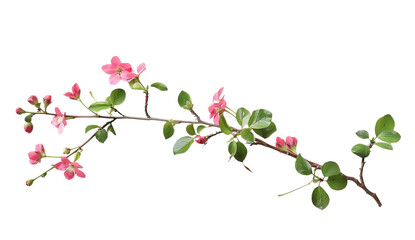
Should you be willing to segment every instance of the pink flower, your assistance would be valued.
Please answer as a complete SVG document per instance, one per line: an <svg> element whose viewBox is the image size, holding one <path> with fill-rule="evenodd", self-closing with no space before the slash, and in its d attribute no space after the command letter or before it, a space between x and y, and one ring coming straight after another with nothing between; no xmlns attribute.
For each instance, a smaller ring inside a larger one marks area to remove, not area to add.
<svg viewBox="0 0 415 240"><path fill-rule="evenodd" d="M78 168L83 168L81 165L76 162L72 162L68 159L66 157L62 157L60 162L56 164L55 165L54 167L58 170L65 171L64 174L65 178L69 180L70 180L75 177L75 173L78 177L85 178L85 174Z"/></svg>
<svg viewBox="0 0 415 240"><path fill-rule="evenodd" d="M208 107L208 109L210 113L210 118L213 118L214 123L217 125L219 124L219 117L221 113L226 107L226 102L224 99L224 97L220 98L220 94L221 95L224 88L222 87L218 92L214 94L213 98L213 102L211 106Z"/></svg>
<svg viewBox="0 0 415 240"><path fill-rule="evenodd" d="M45 107L45 109L50 105L52 101L51 100L51 95L48 95L43 98L43 102Z"/></svg>
<svg viewBox="0 0 415 240"><path fill-rule="evenodd" d="M122 63L119 58L120 57L114 56L111 60L111 64L109 64L102 66L102 69L105 73L110 74L110 79L109 77L110 83L112 85L116 84L121 80L123 80L129 82L129 81L137 76L137 74L133 73L132 70L131 65L128 63ZM138 73L140 73L145 70L145 64L143 69Z"/></svg>
<svg viewBox="0 0 415 240"><path fill-rule="evenodd" d="M37 150L35 151L29 152L28 154L30 161L31 164L33 165L39 163L41 160L41 158L46 156L45 150L42 144L37 144L35 149Z"/></svg>
<svg viewBox="0 0 415 240"><path fill-rule="evenodd" d="M33 95L28 98L28 102L32 105L34 105L38 104L38 98L34 95Z"/></svg>
<svg viewBox="0 0 415 240"><path fill-rule="evenodd" d="M286 139L286 141L288 149L291 149L296 147L297 143L297 139L294 137L290 137L289 135Z"/></svg>
<svg viewBox="0 0 415 240"><path fill-rule="evenodd" d="M31 133L33 130L33 124L30 122L26 122L24 125L24 129L27 133Z"/></svg>
<svg viewBox="0 0 415 240"><path fill-rule="evenodd" d="M72 92L68 92L63 95L66 96L73 100L78 100L80 96L80 89L77 83L75 83L72 88Z"/></svg>
<svg viewBox="0 0 415 240"><path fill-rule="evenodd" d="M16 114L20 115L26 112L21 108L19 107L20 108L16 108Z"/></svg>
<svg viewBox="0 0 415 240"><path fill-rule="evenodd" d="M58 107L56 107L55 110L56 116L53 118L51 123L57 128L58 128L58 133L61 134L64 128L67 124L66 119L66 114L62 114Z"/></svg>
<svg viewBox="0 0 415 240"><path fill-rule="evenodd" d="M202 144L206 143L207 139L205 136L201 136L199 135L195 137L195 142L201 144Z"/></svg>
<svg viewBox="0 0 415 240"><path fill-rule="evenodd" d="M284 140L282 138L278 137L276 139L276 146L280 148L286 148L286 144Z"/></svg>

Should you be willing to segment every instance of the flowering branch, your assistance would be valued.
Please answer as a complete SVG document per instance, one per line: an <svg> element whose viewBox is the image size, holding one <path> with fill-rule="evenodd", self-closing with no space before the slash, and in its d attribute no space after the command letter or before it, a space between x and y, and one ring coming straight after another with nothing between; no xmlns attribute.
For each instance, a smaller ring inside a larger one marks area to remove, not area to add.
<svg viewBox="0 0 415 240"><path fill-rule="evenodd" d="M27 100L30 104L34 105L37 111L26 111L21 108L16 109L17 115L26 114L24 129L30 134L33 130L32 118L36 115L53 116L52 123L57 129L60 135L67 125L67 120L88 118L95 119L109 119L103 126L93 125L86 126L85 133L95 129L94 133L82 144L72 149L66 148L63 156L47 156L42 144L36 145L36 151L30 152L29 157L31 165L40 163L42 158L49 157L57 157L62 159L37 177L25 182L29 186L40 177L44 177L53 169L64 171L64 175L68 180L76 176L84 178L85 174L80 170L82 166L77 162L84 147L95 138L103 144L108 137L108 132L117 135L112 124L115 120L125 119L147 121L157 121L164 122L163 129L163 135L167 139L174 135L175 125L180 124L187 124L186 129L187 135L178 139L172 148L175 155L185 153L195 142L199 144L206 144L215 136L222 134L232 137L227 143L228 151L230 155L229 160L234 159L242 163L245 168L252 172L244 163L248 150L243 142L251 146L256 145L266 147L295 158L295 167L298 173L311 176L311 180L304 185L279 196L283 196L303 188L313 183L319 184L312 192L312 204L320 209L324 209L328 206L330 198L321 185L325 181L332 190L342 190L347 186L347 182L351 181L361 188L377 202L378 206L382 205L378 197L366 187L363 176L365 160L370 154L373 145L389 150L393 149L391 144L400 141L400 135L394 130L395 124L394 119L389 115L385 115L376 122L375 131L375 137L369 138L369 133L365 130L361 130L355 133L358 137L369 140L369 145L357 144L352 147L352 152L362 159L359 176L360 180L342 173L338 164L331 161L321 164L306 159L301 154L297 154L297 138L288 136L285 140L277 136L275 146L263 140L269 138L277 131L275 123L272 119L272 113L264 109L257 109L252 112L242 107L235 111L230 108L222 95L223 88L214 94L212 103L208 108L213 123L202 120L198 114L194 111L192 99L187 92L181 91L178 97L178 103L180 107L190 112L196 119L195 121L185 120L179 120L151 117L148 112L148 102L150 86L164 92L168 89L163 83L157 82L145 86L139 78L141 74L146 68L144 62L137 67L137 73L133 72L130 64L121 62L118 57L112 57L111 64L103 65L102 70L110 76L109 80L110 84L118 84L121 80L126 81L132 90L142 90L145 95L144 113L146 117L142 117L125 115L118 111L116 107L124 102L127 93L122 89L116 89L103 101L96 101L89 106L85 105L80 99L81 91L77 83L72 87L72 91L63 94L73 100L78 101L94 115L72 115L61 112L59 108L55 106L55 113L48 112L47 107L52 103L50 95L46 96L43 101L44 109L38 101L36 96L32 96ZM239 124L239 128L231 127L228 123L228 119L234 119ZM213 133L205 133L205 129L211 127L221 129ZM105 109L108 115L98 114ZM111 112L116 112L120 116L113 116ZM75 155L73 162L68 159Z"/></svg>

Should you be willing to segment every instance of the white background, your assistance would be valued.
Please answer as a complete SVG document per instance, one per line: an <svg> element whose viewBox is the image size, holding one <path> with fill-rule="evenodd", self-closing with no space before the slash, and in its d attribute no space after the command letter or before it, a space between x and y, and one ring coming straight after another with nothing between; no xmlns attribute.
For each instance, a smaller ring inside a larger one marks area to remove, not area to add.
<svg viewBox="0 0 415 240"><path fill-rule="evenodd" d="M4 1L0 4L2 93L3 99L0 190L0 239L278 239L307 237L330 239L394 238L408 239L413 235L414 195L413 173L415 165L412 152L414 131L413 89L415 54L415 7L413 1L358 1L41 1ZM116 55L135 67L144 61L148 69L140 76L145 85L159 80L170 88L167 92L151 91L149 113L155 117L193 120L193 116L177 105L177 95L182 89L190 93L197 113L207 121L209 116L207 109L215 92L223 86L228 106L235 110L242 106L252 110L262 107L271 111L279 131L267 141L274 145L276 135L283 137L289 135L298 137L298 153L315 162L337 161L345 174L358 177L359 159L349 151L355 143L367 143L353 134L358 130L366 129L373 135L376 119L388 113L393 116L402 138L393 151L374 148L365 167L366 184L382 199L382 208L351 181L344 191L333 191L324 183L331 200L328 208L322 212L311 204L313 185L284 197L276 196L309 182L309 177L297 174L294 168L294 159L257 146L249 147L246 163L254 172L248 172L235 160L228 162L226 136L216 136L205 146L194 144L187 154L174 156L172 150L175 140L185 134L184 125L178 125L174 136L166 142L162 134L162 122L117 121L113 124L118 136L110 136L105 145L92 140L84 149L80 162L87 177L67 181L61 171L55 170L29 187L25 186L25 181L38 175L55 163L55 159L44 159L40 165L29 165L27 153L34 150L36 144L43 143L49 155L59 155L64 147L75 147L87 139L83 129L89 124L104 124L97 120L70 120L62 135L50 124L51 117L37 116L33 117L34 131L29 135L23 131L24 118L14 113L16 107L31 108L26 99L34 93L40 99L49 94L53 100L50 110L57 106L68 114L90 114L80 104L63 96L76 81L81 88L81 96L87 104L92 103L89 91L102 101L115 87L127 90L127 102L118 109L126 115L143 116L143 93L130 89L124 81L112 87L101 67Z"/></svg>

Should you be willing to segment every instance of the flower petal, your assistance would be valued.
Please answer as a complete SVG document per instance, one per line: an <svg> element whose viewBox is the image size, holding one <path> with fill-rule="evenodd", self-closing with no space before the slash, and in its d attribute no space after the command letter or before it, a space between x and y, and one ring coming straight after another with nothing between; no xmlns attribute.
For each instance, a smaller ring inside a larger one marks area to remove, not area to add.
<svg viewBox="0 0 415 240"><path fill-rule="evenodd" d="M216 114L215 114L213 119L214 123L214 124L219 125L219 113L218 113Z"/></svg>
<svg viewBox="0 0 415 240"><path fill-rule="evenodd" d="M122 63L118 66L121 67L122 70L125 71L131 72L132 70L131 64L127 63Z"/></svg>
<svg viewBox="0 0 415 240"><path fill-rule="evenodd" d="M86 176L82 171L77 168L75 168L75 173L78 177L85 178Z"/></svg>
<svg viewBox="0 0 415 240"><path fill-rule="evenodd" d="M116 74L112 74L109 79L110 84L113 85L117 84L121 79L120 75Z"/></svg>
<svg viewBox="0 0 415 240"><path fill-rule="evenodd" d="M145 69L146 71L146 68L145 63L141 63L137 68L137 74L140 75Z"/></svg>
<svg viewBox="0 0 415 240"><path fill-rule="evenodd" d="M67 166L72 163L70 160L65 157L62 157L61 160L61 162L67 165Z"/></svg>
<svg viewBox="0 0 415 240"><path fill-rule="evenodd" d="M137 76L137 74L130 72L126 71L123 71L120 75L121 79L125 81L129 81Z"/></svg>
<svg viewBox="0 0 415 240"><path fill-rule="evenodd" d="M65 93L64 96L66 96L73 100L75 100L75 97L73 93L69 92Z"/></svg>
<svg viewBox="0 0 415 240"><path fill-rule="evenodd" d="M62 123L60 125L59 123L58 130L58 134L61 135L63 131L65 125Z"/></svg>
<svg viewBox="0 0 415 240"><path fill-rule="evenodd" d="M44 154L45 152L45 150L43 144L37 144L35 148L37 152L41 153L39 154Z"/></svg>
<svg viewBox="0 0 415 240"><path fill-rule="evenodd" d="M41 157L39 152L35 151L32 151L28 153L29 159L32 161L29 161L33 164L36 164ZM33 160L36 163L32 163Z"/></svg>
<svg viewBox="0 0 415 240"><path fill-rule="evenodd" d="M74 171L66 170L64 173L65 178L69 180L73 179L75 175Z"/></svg>
<svg viewBox="0 0 415 240"><path fill-rule="evenodd" d="M117 68L121 63L121 62L118 56L114 56L111 60L111 64L116 66Z"/></svg>
<svg viewBox="0 0 415 240"><path fill-rule="evenodd" d="M67 169L67 165L62 162L60 162L54 165L55 169L63 171Z"/></svg>
<svg viewBox="0 0 415 240"><path fill-rule="evenodd" d="M58 121L58 117L55 116L52 120L51 123L53 126L58 127L58 125L59 125L57 121Z"/></svg>
<svg viewBox="0 0 415 240"><path fill-rule="evenodd" d="M213 101L218 101L219 102L220 95L221 95L224 88L223 86L222 88L220 88L218 92L214 94L213 99Z"/></svg>
<svg viewBox="0 0 415 240"><path fill-rule="evenodd" d="M102 66L102 70L106 73L108 74L112 74L116 72L117 67L111 64L107 64L107 65Z"/></svg>
<svg viewBox="0 0 415 240"><path fill-rule="evenodd" d="M75 83L72 88L73 95L76 97L79 97L80 95L80 89L77 83Z"/></svg>
<svg viewBox="0 0 415 240"><path fill-rule="evenodd" d="M63 116L63 115L58 107L55 107L55 113L59 116Z"/></svg>

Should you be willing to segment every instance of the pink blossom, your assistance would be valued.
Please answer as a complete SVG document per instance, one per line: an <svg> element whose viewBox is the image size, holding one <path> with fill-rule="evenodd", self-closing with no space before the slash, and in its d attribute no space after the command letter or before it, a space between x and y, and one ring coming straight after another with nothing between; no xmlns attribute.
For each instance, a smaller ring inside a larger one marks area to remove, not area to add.
<svg viewBox="0 0 415 240"><path fill-rule="evenodd" d="M205 136L201 136L199 135L195 137L195 142L201 144L202 144L206 143L207 139Z"/></svg>
<svg viewBox="0 0 415 240"><path fill-rule="evenodd" d="M286 148L286 144L284 140L282 138L278 137L276 139L276 146L280 148Z"/></svg>
<svg viewBox="0 0 415 240"><path fill-rule="evenodd" d="M31 133L33 130L33 124L30 122L26 122L24 125L24 129L27 133Z"/></svg>
<svg viewBox="0 0 415 240"><path fill-rule="evenodd" d="M297 139L294 137L288 136L286 139L286 141L288 149L291 149L296 147L297 143Z"/></svg>
<svg viewBox="0 0 415 240"><path fill-rule="evenodd" d="M32 165L39 163L41 160L41 158L46 156L45 150L42 144L37 144L35 149L37 150L28 153L29 158Z"/></svg>
<svg viewBox="0 0 415 240"><path fill-rule="evenodd" d="M64 94L66 96L73 100L78 100L80 97L80 92L81 92L79 87L77 83L75 83L72 88L72 92L68 92Z"/></svg>
<svg viewBox="0 0 415 240"><path fill-rule="evenodd" d="M224 88L222 87L218 92L214 94L213 98L213 102L208 108L208 109L210 113L210 117L212 120L212 117L214 122L217 126L219 123L219 117L220 115L226 107L226 102L224 99L224 97L220 98L220 94L221 95Z"/></svg>
<svg viewBox="0 0 415 240"><path fill-rule="evenodd" d="M43 102L45 107L45 109L51 104L52 100L51 99L51 95L48 95L43 98Z"/></svg>
<svg viewBox="0 0 415 240"><path fill-rule="evenodd" d="M28 102L32 105L34 105L38 104L38 98L34 95L33 95L28 98Z"/></svg>
<svg viewBox="0 0 415 240"><path fill-rule="evenodd" d="M72 162L68 159L66 157L62 157L60 162L56 164L55 165L54 167L58 170L65 171L64 174L65 178L69 180L70 180L75 177L75 173L78 177L85 178L85 174L78 168L83 168L81 165L76 162Z"/></svg>
<svg viewBox="0 0 415 240"><path fill-rule="evenodd" d="M102 69L105 73L110 74L110 79L109 77L110 83L112 85L116 84L121 80L123 80L129 82L129 81L137 76L137 74L133 73L132 70L131 65L128 63L122 63L119 58L120 57L114 56L111 60L111 64L107 64L103 66L102 65ZM140 73L145 70L145 64L143 69L138 73Z"/></svg>
<svg viewBox="0 0 415 240"><path fill-rule="evenodd" d="M19 107L20 108L16 108L16 114L20 115L26 112L21 108Z"/></svg>
<svg viewBox="0 0 415 240"><path fill-rule="evenodd" d="M66 118L66 114L62 114L58 107L56 107L55 110L56 115L52 120L51 124L57 128L58 128L58 133L61 134L64 128L67 124Z"/></svg>

